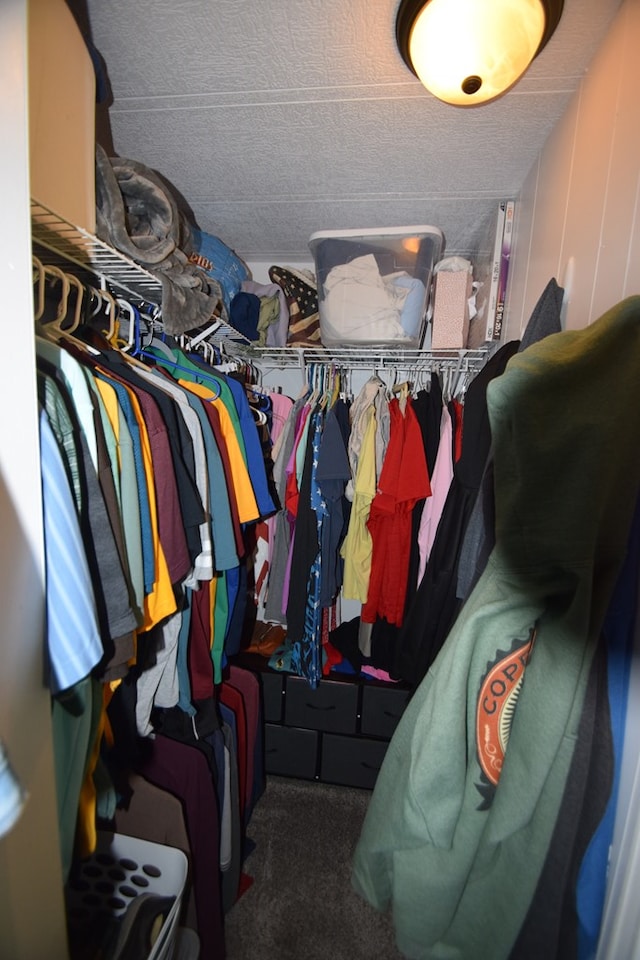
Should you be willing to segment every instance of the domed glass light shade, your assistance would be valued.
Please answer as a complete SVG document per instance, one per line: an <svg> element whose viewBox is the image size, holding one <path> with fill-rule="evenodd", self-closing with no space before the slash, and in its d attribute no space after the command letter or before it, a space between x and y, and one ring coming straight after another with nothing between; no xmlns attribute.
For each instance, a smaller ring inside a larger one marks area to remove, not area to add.
<svg viewBox="0 0 640 960"><path fill-rule="evenodd" d="M517 82L554 32L562 14L563 0L400 0L396 22L396 36L400 52L409 67L432 94L445 102L460 106L470 106L488 102L500 96Z"/></svg>

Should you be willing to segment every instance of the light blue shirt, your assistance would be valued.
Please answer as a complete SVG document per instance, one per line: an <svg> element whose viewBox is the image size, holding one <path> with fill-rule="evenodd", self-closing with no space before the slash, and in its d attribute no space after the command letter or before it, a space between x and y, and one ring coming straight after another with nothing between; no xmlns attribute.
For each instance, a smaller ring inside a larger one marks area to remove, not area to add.
<svg viewBox="0 0 640 960"><path fill-rule="evenodd" d="M100 661L104 654L98 627L93 588L83 543L75 504L59 448L46 414L43 410L40 416L40 446L41 454L46 586L46 637L50 668L49 685L52 693L57 694L85 678Z"/></svg>

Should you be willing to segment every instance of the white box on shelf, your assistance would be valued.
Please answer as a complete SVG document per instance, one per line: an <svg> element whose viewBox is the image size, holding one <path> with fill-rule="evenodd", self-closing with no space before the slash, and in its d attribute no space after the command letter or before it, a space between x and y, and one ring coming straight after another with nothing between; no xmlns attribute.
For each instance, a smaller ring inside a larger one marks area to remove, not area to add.
<svg viewBox="0 0 640 960"><path fill-rule="evenodd" d="M336 346L389 344L401 348L418 348L423 336L433 268L444 250L444 235L436 226L414 226L313 233L308 244L314 256L317 283L321 339L324 346Z"/></svg>

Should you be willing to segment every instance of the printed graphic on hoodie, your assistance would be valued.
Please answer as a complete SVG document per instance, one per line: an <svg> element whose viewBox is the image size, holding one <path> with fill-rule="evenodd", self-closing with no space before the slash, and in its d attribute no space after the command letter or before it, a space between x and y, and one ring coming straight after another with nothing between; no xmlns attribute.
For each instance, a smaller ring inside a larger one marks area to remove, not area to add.
<svg viewBox="0 0 640 960"><path fill-rule="evenodd" d="M517 702L522 686L525 671L535 639L536 629L535 625L530 629L527 641L514 637L509 651L498 650L495 661L489 663L481 683L477 702L476 725L476 744L478 760L481 768L481 782L475 785L483 798L478 810L487 810L491 805L501 773Z"/></svg>

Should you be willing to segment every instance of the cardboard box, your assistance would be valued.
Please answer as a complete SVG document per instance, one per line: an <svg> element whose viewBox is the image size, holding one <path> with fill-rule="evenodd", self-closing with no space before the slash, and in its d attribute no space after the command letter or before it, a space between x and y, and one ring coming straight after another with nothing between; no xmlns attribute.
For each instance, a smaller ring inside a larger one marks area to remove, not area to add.
<svg viewBox="0 0 640 960"><path fill-rule="evenodd" d="M432 350L466 348L469 330L469 299L472 293L472 275L469 270L452 272L443 270L435 274L435 282L434 305L432 323Z"/></svg>

